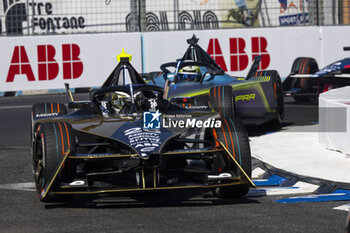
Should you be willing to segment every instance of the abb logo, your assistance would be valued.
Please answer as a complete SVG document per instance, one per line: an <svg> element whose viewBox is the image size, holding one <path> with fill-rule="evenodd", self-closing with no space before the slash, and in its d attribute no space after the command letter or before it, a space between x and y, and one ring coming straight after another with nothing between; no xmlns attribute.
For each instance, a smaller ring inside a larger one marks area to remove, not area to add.
<svg viewBox="0 0 350 233"><path fill-rule="evenodd" d="M230 51L230 71L242 71L247 68L249 63L249 59L248 55L245 50L246 48L246 41L242 38L229 38ZM262 37L251 37L252 57L252 61L255 56L261 55L262 57L261 61L259 65L259 70L264 70L269 66L270 62L270 55L266 49L268 44L266 38ZM210 39L207 51L208 53L217 63L224 71L228 71L220 45L218 39Z"/></svg>
<svg viewBox="0 0 350 233"><path fill-rule="evenodd" d="M54 46L50 45L38 45L37 48L38 74L38 80L41 81L53 80L58 76L59 70L59 63L55 60L56 50ZM80 53L80 47L76 44L62 44L62 59L63 79L75 79L80 77L83 71L83 64L79 57ZM11 64L7 76L6 82L13 82L16 76L20 74L22 75L26 75L28 81L34 81L36 80L24 46L15 46L11 61Z"/></svg>

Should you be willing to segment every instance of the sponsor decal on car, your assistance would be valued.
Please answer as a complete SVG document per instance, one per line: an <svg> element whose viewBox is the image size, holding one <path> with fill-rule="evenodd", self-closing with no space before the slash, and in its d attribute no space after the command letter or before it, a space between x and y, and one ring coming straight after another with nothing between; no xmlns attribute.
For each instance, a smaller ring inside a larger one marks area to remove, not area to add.
<svg viewBox="0 0 350 233"><path fill-rule="evenodd" d="M131 128L125 131L124 130L124 135L128 138L129 142L130 145L136 149L139 150L142 157L147 157L149 152L153 152L154 151L160 146L161 142L160 134L161 132L157 130L148 130L143 129L140 127L134 127L136 128Z"/></svg>
<svg viewBox="0 0 350 233"><path fill-rule="evenodd" d="M235 102L242 101L242 102L245 101L255 100L255 94L247 94L245 95L239 95L235 97Z"/></svg>
<svg viewBox="0 0 350 233"><path fill-rule="evenodd" d="M258 77L260 82L269 82L271 78L271 76L261 76L263 77Z"/></svg>
<svg viewBox="0 0 350 233"><path fill-rule="evenodd" d="M35 116L36 118L41 117L52 117L57 116L60 114L58 113L42 113L40 114L36 114Z"/></svg>

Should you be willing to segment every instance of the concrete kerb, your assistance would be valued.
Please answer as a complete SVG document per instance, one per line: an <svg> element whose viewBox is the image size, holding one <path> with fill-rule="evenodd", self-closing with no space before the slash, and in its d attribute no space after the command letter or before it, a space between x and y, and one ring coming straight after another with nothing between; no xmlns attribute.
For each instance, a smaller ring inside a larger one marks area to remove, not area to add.
<svg viewBox="0 0 350 233"><path fill-rule="evenodd" d="M289 172L275 167L258 159L253 156L252 158L252 162L254 165L254 167L258 167L266 171L269 176L273 175L277 175L286 178L290 180L300 181L317 185L319 185L322 190L324 191L325 189L330 190L330 192L340 188L350 190L350 183L338 182L330 180L322 179L315 177L305 176L298 174ZM262 178L269 178L267 177L259 177ZM284 186L283 183L282 186Z"/></svg>
<svg viewBox="0 0 350 233"><path fill-rule="evenodd" d="M251 138L251 143L252 155L255 167L259 167L271 174L275 174L281 176L327 187L350 189L350 177L347 175L350 169L350 156L334 151L328 150L318 142L318 125L310 125L312 126L292 127L273 133Z"/></svg>

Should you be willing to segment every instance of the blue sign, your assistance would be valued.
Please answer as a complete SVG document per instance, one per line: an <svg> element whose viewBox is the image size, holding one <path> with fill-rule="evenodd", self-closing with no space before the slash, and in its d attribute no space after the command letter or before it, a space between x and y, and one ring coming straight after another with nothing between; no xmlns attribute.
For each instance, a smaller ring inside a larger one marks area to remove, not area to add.
<svg viewBox="0 0 350 233"><path fill-rule="evenodd" d="M309 14L307 13L301 13L297 14L293 14L284 16L280 16L279 18L279 22L281 26L292 25L308 23L309 21Z"/></svg>
<svg viewBox="0 0 350 233"><path fill-rule="evenodd" d="M144 128L149 129L159 129L161 125L161 123L160 119L161 113L160 114L158 110L155 112L144 112L143 125Z"/></svg>

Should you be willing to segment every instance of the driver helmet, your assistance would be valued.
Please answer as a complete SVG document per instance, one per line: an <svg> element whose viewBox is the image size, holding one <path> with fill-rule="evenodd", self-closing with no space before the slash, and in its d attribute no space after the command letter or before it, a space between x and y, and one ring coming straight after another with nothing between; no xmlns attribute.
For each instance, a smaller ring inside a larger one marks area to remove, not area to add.
<svg viewBox="0 0 350 233"><path fill-rule="evenodd" d="M120 110L125 106L127 106L129 102L131 102L130 96L126 93L117 91L112 94L111 101L112 107L114 107L116 111Z"/></svg>
<svg viewBox="0 0 350 233"><path fill-rule="evenodd" d="M132 102L131 97L130 95L124 92L116 91L112 94L111 100L111 104L113 108L115 113L124 112L130 110L131 102ZM135 104L137 109L139 109L141 105L142 99L142 97L141 92L138 92L133 95Z"/></svg>
<svg viewBox="0 0 350 233"><path fill-rule="evenodd" d="M186 66L179 70L178 77L178 82L185 82L198 81L198 80L200 76L200 67L198 66Z"/></svg>

